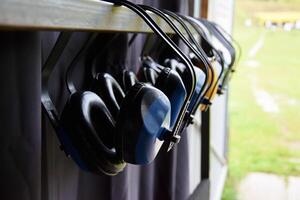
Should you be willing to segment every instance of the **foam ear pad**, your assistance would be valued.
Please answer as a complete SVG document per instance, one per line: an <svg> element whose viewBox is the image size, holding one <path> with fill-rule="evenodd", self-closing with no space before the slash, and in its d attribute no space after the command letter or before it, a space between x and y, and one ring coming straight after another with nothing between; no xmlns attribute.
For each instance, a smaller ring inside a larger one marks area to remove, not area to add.
<svg viewBox="0 0 300 200"><path fill-rule="evenodd" d="M121 171L125 167L125 163L118 157L114 149L114 130L115 122L109 111L102 100L93 92L86 91L82 93L77 92L71 95L61 115L61 125L62 129L60 132L60 137L63 142L65 151L70 154L73 159L81 168L97 173L102 172L106 174L113 175Z"/></svg>
<svg viewBox="0 0 300 200"><path fill-rule="evenodd" d="M106 73L101 73L97 75L97 76L92 87L92 91L102 98L106 105L109 110L114 118L115 120L120 110L120 105L123 100L125 96L125 95L121 87L118 83L110 74Z"/></svg>
<svg viewBox="0 0 300 200"><path fill-rule="evenodd" d="M176 71L177 71L181 78L183 82L186 89L186 90L190 91L192 87L192 84L191 86L190 81L186 81L189 79L189 73L184 64L179 62L175 59L166 59L164 62L165 66L170 68Z"/></svg>
<svg viewBox="0 0 300 200"><path fill-rule="evenodd" d="M128 92L122 104L121 109L116 124L116 145L119 156L123 158L124 161L134 164L147 164L153 161L157 154L163 142L158 139L164 132L165 128L169 128L171 106L169 101L165 94L152 86L140 83L136 83Z"/></svg>
<svg viewBox="0 0 300 200"><path fill-rule="evenodd" d="M122 82L123 90L126 92L136 83L138 82L137 78L133 72L132 71L124 70L123 73L122 78Z"/></svg>
<svg viewBox="0 0 300 200"><path fill-rule="evenodd" d="M156 63L152 58L148 56L143 58L142 63L140 69L138 73L138 77L140 81L145 82L147 82L153 85L154 85L158 76L158 75L160 72L164 67Z"/></svg>
<svg viewBox="0 0 300 200"><path fill-rule="evenodd" d="M182 80L177 72L169 68L164 68L159 75L156 81L155 87L159 89L168 97L171 104L171 122L170 127L173 128L178 117L182 106L186 97L186 90L184 84Z"/></svg>
<svg viewBox="0 0 300 200"><path fill-rule="evenodd" d="M147 82L153 85L155 85L156 80L158 76L158 74L154 69L146 67L142 67L139 72L139 79L143 82Z"/></svg>

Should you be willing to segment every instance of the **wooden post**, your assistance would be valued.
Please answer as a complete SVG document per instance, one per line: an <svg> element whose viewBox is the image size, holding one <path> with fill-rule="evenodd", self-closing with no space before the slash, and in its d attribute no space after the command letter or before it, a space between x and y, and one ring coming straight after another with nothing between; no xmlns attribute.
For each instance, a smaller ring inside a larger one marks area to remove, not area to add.
<svg viewBox="0 0 300 200"><path fill-rule="evenodd" d="M208 16L208 1L210 0L201 0L200 11L201 9L200 16L202 18L207 18Z"/></svg>

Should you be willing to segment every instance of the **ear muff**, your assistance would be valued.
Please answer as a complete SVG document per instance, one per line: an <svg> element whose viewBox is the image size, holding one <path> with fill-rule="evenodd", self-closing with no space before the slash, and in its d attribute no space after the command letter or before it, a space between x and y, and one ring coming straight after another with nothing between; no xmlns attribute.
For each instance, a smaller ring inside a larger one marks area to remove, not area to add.
<svg viewBox="0 0 300 200"><path fill-rule="evenodd" d="M120 158L121 156L125 162L136 164L147 164L153 161L157 154L163 142L157 138L161 138L164 133L165 129L168 129L170 124L170 116L171 106L169 100L165 94L152 86L140 83L136 83L128 92L122 104L121 109L116 122L116 148Z"/></svg>
<svg viewBox="0 0 300 200"><path fill-rule="evenodd" d="M164 67L157 64L151 57L147 56L145 57L143 57L142 61L141 66L138 72L138 77L142 82L146 82L151 84L154 85L155 85L156 80L160 72Z"/></svg>
<svg viewBox="0 0 300 200"><path fill-rule="evenodd" d="M155 87L159 89L169 98L171 105L171 122L170 126L172 129L179 115L179 113L187 94L186 91L184 84L181 79L178 73L175 71L169 68L164 68L159 74L159 75L156 81Z"/></svg>
<svg viewBox="0 0 300 200"><path fill-rule="evenodd" d="M211 72L209 69L209 75L208 73L209 78L208 81L211 82L212 87L210 87L206 95L205 94L205 99L207 99L207 103L202 104L200 105L200 109L203 111L205 111L211 103L215 97L217 93L218 89L218 80L217 71L215 69L216 62L214 61L211 62L212 67Z"/></svg>
<svg viewBox="0 0 300 200"><path fill-rule="evenodd" d="M202 98L199 96L201 92L201 90L204 84L206 76L204 72L200 69L196 67L194 67L195 72L196 76L196 87L192 97L189 105L188 110L189 111L191 112L195 106L197 107L201 101Z"/></svg>
<svg viewBox="0 0 300 200"><path fill-rule="evenodd" d="M118 83L110 74L106 73L99 73L101 74L97 74L96 78L92 87L92 91L102 98L106 105L109 110L114 118L115 120L118 114L120 109L120 105L123 100L125 96L125 95L121 87Z"/></svg>
<svg viewBox="0 0 300 200"><path fill-rule="evenodd" d="M92 92L87 91L82 93L78 92L72 94L63 110L61 117L61 125L62 129L60 132L61 140L67 153L69 153L75 162L82 168L97 173L102 172L109 175L113 175L123 170L125 163L118 157L113 149L114 145L114 130L115 122L109 111L99 96Z"/></svg>
<svg viewBox="0 0 300 200"><path fill-rule="evenodd" d="M158 72L151 68L147 67L141 67L139 71L138 77L139 75L139 80L141 80L143 82L147 82L153 85L155 85L156 80L158 76Z"/></svg>
<svg viewBox="0 0 300 200"><path fill-rule="evenodd" d="M199 95L204 84L206 76L204 72L200 69L196 67L194 67L195 72L196 76L196 87L190 102L188 109L188 111L192 111L195 106L198 106L201 101L202 98ZM169 67L176 70L180 75L183 81L186 77L186 69L184 65L176 60L177 59L166 59L164 63Z"/></svg>
<svg viewBox="0 0 300 200"><path fill-rule="evenodd" d="M166 59L164 62L164 64L165 66L170 68L176 71L182 76L186 71L186 69L185 65L179 62L175 59Z"/></svg>
<svg viewBox="0 0 300 200"><path fill-rule="evenodd" d="M186 90L190 90L191 86L188 81L185 80L188 80L189 75L187 74L189 73L185 66L183 66L185 65L179 62L175 59L166 59L164 62L165 66L170 68L178 72L178 73L183 81L183 82L185 86Z"/></svg>
<svg viewBox="0 0 300 200"><path fill-rule="evenodd" d="M122 87L125 92L127 92L134 84L138 82L136 75L131 71L125 70L123 71L122 80L122 86L124 87Z"/></svg>
<svg viewBox="0 0 300 200"><path fill-rule="evenodd" d="M211 85L205 94L205 95L200 105L200 109L201 111L205 111L211 103L211 102L214 98L217 92L218 88L217 84L218 80L217 74L215 68L215 61L212 61L211 64L212 64L212 68L209 69L211 70L208 70L207 78L209 83L211 83ZM195 66L199 67L202 70L204 70L204 66L198 60L198 59L192 56L191 59Z"/></svg>
<svg viewBox="0 0 300 200"><path fill-rule="evenodd" d="M149 82L164 93L169 99L171 104L171 122L170 127L172 128L175 124L180 112L180 110L183 104L187 94L186 89L182 80L179 74L174 70L170 68L161 66L154 61L150 57L146 57L143 61L142 66L140 69L140 77L147 82Z"/></svg>

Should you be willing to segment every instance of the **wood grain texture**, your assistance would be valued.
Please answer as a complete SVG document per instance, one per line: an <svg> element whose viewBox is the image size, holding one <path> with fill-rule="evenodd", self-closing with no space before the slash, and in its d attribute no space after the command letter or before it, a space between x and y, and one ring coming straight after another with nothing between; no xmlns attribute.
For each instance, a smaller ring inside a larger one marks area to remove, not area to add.
<svg viewBox="0 0 300 200"><path fill-rule="evenodd" d="M0 6L0 29L44 30L65 30L88 31L99 31L112 32L116 31L121 32L152 32L150 28L143 21L139 16L123 6L114 6L109 3L93 0L2 0ZM161 19L155 15L151 14L152 17L165 32L169 33L173 33L169 26Z"/></svg>

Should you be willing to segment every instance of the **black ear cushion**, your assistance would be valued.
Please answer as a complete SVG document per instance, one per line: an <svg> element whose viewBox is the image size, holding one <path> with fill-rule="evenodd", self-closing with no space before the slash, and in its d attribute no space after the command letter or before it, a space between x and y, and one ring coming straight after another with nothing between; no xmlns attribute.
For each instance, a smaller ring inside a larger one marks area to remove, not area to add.
<svg viewBox="0 0 300 200"><path fill-rule="evenodd" d="M125 92L126 93L134 84L138 82L138 80L136 76L132 71L124 70L123 72L123 76L122 80L123 78L122 82L123 88Z"/></svg>
<svg viewBox="0 0 300 200"><path fill-rule="evenodd" d="M105 174L114 175L121 171L125 165L117 156L114 149L114 129L115 123L109 111L102 100L93 92L85 91L87 92L79 93L79 92L72 94L61 115L61 125L64 129L62 134L66 134L70 141L69 141L77 151L81 160L85 163L90 171L97 173L104 172ZM72 157L75 156L71 154Z"/></svg>
<svg viewBox="0 0 300 200"><path fill-rule="evenodd" d="M120 110L120 105L123 100L125 96L125 95L121 87L118 83L110 74L106 73L100 73L102 74L98 74L96 78L92 87L92 91L94 92L101 97L114 118L115 120Z"/></svg>
<svg viewBox="0 0 300 200"><path fill-rule="evenodd" d="M187 91L191 90L192 86L190 83L191 82L186 80L189 80L189 72L186 67L183 63L179 62L175 59L166 59L164 63L166 66L176 71L180 76L183 82L185 87Z"/></svg>
<svg viewBox="0 0 300 200"><path fill-rule="evenodd" d="M179 62L175 59L171 59L167 58L166 60L165 58L164 65L165 66L174 70L176 70L178 63Z"/></svg>
<svg viewBox="0 0 300 200"><path fill-rule="evenodd" d="M147 82L153 85L155 85L156 80L158 76L158 74L154 69L145 67L142 67L139 72L140 72L139 75L141 81L143 82Z"/></svg>
<svg viewBox="0 0 300 200"><path fill-rule="evenodd" d="M165 66L170 68L174 70L182 76L186 70L186 66L183 63L179 62L175 59L166 59L164 62Z"/></svg>

